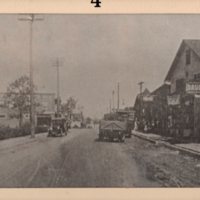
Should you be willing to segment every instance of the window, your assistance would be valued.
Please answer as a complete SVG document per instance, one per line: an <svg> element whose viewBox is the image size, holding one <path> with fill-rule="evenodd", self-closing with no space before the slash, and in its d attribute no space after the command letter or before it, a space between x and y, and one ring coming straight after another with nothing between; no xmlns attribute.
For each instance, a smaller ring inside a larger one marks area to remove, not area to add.
<svg viewBox="0 0 200 200"><path fill-rule="evenodd" d="M200 81L200 73L196 74L194 74L194 80L196 81Z"/></svg>
<svg viewBox="0 0 200 200"><path fill-rule="evenodd" d="M191 51L190 50L186 50L186 65L192 64L191 63Z"/></svg>
<svg viewBox="0 0 200 200"><path fill-rule="evenodd" d="M184 79L179 79L177 80L176 81L176 91L179 93L185 92L186 85Z"/></svg>

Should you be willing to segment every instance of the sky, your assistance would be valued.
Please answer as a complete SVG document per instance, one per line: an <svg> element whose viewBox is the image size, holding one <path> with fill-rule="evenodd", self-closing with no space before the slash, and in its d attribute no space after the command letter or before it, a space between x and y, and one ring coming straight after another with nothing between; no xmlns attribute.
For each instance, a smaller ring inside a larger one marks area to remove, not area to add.
<svg viewBox="0 0 200 200"><path fill-rule="evenodd" d="M43 21L35 21L33 24L33 54L34 82L37 87L37 92L51 92L56 93L56 71L55 64L58 57L60 61L60 92L63 103L71 96L77 99L79 106L83 106L83 111L86 116L95 117L100 117L109 110L109 102L112 97L112 91L116 90L118 81L120 84L120 107L129 106L133 106L139 90L138 82L144 81L144 87L152 91L162 84L180 45L183 39L200 39L200 15L152 15L133 14L131 15L85 15L71 14L49 15L43 14ZM0 92L5 92L8 85L22 75L29 75L29 48L30 26L28 22L18 20L20 16L15 14L0 14ZM117 103L115 95L115 108Z"/></svg>

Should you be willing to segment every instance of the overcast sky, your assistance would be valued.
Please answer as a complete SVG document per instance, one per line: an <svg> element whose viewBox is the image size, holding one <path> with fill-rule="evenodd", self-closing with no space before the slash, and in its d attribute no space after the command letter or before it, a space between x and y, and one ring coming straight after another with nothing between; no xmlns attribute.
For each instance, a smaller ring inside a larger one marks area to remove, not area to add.
<svg viewBox="0 0 200 200"><path fill-rule="evenodd" d="M133 106L137 94L139 90L137 83L140 81L144 81L147 88L151 91L161 85L180 45L182 39L200 39L200 15L43 15L45 21L35 21L33 27L33 51L34 81L38 88L38 92L56 92L56 71L54 65L56 58L59 57L62 62L60 70L61 82L60 88L62 100L65 101L70 95L77 99L80 105L84 106L84 112L86 116L101 117L103 113L108 111L109 101L113 89L116 90L117 82L120 82L120 95L126 106ZM18 21L18 15L10 15L6 14L0 16L0 92L4 92L9 83L24 74L29 74L29 67L28 63L29 57L29 26L28 22Z"/></svg>

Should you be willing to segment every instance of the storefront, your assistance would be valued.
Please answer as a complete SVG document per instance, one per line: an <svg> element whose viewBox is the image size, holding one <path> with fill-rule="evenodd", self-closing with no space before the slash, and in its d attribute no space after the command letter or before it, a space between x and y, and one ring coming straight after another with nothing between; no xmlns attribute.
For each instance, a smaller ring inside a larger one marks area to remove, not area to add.
<svg viewBox="0 0 200 200"><path fill-rule="evenodd" d="M168 121L167 126L168 136L174 137L177 138L186 138L190 137L190 139L193 135L194 123L194 96L190 94L185 93L183 94L176 94L168 96L167 100L168 106L167 111Z"/></svg>

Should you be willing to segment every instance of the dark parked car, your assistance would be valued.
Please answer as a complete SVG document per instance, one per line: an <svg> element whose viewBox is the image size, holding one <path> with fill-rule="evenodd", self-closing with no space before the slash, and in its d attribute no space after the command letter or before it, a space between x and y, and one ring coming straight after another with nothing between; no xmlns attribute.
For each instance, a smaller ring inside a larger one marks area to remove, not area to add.
<svg viewBox="0 0 200 200"><path fill-rule="evenodd" d="M49 138L51 136L63 136L67 135L68 129L68 127L66 119L61 117L57 117L59 118L54 118L51 120L51 124L48 130L48 134Z"/></svg>

